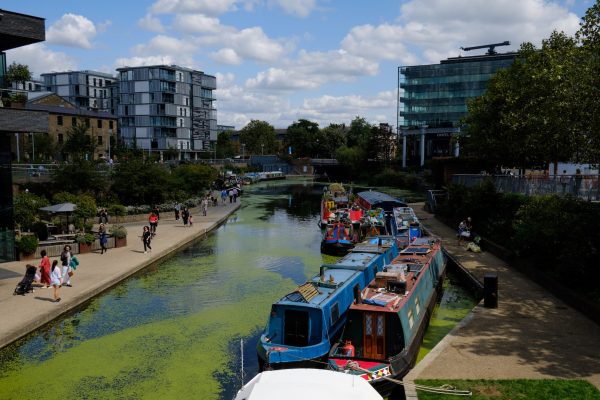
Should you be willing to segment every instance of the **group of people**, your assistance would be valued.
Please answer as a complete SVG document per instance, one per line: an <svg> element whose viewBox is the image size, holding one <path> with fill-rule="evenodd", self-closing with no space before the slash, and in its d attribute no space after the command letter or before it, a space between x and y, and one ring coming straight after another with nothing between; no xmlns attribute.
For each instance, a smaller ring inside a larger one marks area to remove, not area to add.
<svg viewBox="0 0 600 400"><path fill-rule="evenodd" d="M61 301L60 292L60 287L65 286L72 287L71 280L79 264L77 257L71 253L71 246L65 245L60 255L60 259L56 259L51 262L45 249L41 251L42 258L40 262L39 269L33 281L47 288L53 287L54 291L53 296L55 302Z"/></svg>
<svg viewBox="0 0 600 400"><path fill-rule="evenodd" d="M223 205L226 201L227 197L229 197L229 202L231 203L235 203L237 202L237 198L239 195L239 191L234 185L234 187L227 189L222 189L221 194L221 198Z"/></svg>

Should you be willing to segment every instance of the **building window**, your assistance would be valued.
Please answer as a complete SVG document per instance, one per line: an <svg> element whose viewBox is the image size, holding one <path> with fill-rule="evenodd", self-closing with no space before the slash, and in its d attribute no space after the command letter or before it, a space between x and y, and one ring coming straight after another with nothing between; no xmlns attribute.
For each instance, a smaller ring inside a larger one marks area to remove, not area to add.
<svg viewBox="0 0 600 400"><path fill-rule="evenodd" d="M63 117L59 115L58 117L57 115L57 125L62 126L63 124Z"/></svg>
<svg viewBox="0 0 600 400"><path fill-rule="evenodd" d="M88 127L89 129L90 125L90 120L91 119L87 118L86 117L85 122L86 127Z"/></svg>
<svg viewBox="0 0 600 400"><path fill-rule="evenodd" d="M102 87L103 86L103 82L102 79L99 79L98 84L99 82L98 86Z"/></svg>
<svg viewBox="0 0 600 400"><path fill-rule="evenodd" d="M77 124L77 120L76 117L72 117L72 125L74 128Z"/></svg>
<svg viewBox="0 0 600 400"><path fill-rule="evenodd" d="M98 135L97 138L97 143L98 145L102 145L103 143L103 137L100 135Z"/></svg>
<svg viewBox="0 0 600 400"><path fill-rule="evenodd" d="M58 143L61 144L64 142L64 135L61 133L59 133L58 136Z"/></svg>
<svg viewBox="0 0 600 400"><path fill-rule="evenodd" d="M98 119L97 122L97 128L102 128L102 120Z"/></svg>
<svg viewBox="0 0 600 400"><path fill-rule="evenodd" d="M33 88L32 83L28 83L28 89L29 91L33 91Z"/></svg>
<svg viewBox="0 0 600 400"><path fill-rule="evenodd" d="M96 78L93 78L93 86L96 86L97 85L97 81Z"/></svg>
<svg viewBox="0 0 600 400"><path fill-rule="evenodd" d="M111 121L113 120L109 121L109 129L113 129L113 121Z"/></svg>
<svg viewBox="0 0 600 400"><path fill-rule="evenodd" d="M97 91L95 88L93 91L93 97L97 97Z"/></svg>

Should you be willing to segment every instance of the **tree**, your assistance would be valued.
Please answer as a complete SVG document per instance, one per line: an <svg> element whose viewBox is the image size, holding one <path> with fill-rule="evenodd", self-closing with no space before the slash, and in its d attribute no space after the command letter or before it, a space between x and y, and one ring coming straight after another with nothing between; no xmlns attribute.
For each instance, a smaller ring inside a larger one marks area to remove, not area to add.
<svg viewBox="0 0 600 400"><path fill-rule="evenodd" d="M577 46L574 39L555 31L550 37L542 42L542 48L538 49L530 43L522 43L517 60L508 68L500 71L490 80L486 93L481 97L472 101L468 106L469 113L466 118L467 152L489 162L504 164L512 164L525 168L553 162L572 159L578 146L577 121L579 117L579 112L573 89L576 67Z"/></svg>
<svg viewBox="0 0 600 400"><path fill-rule="evenodd" d="M331 124L321 130L321 137L320 141L321 145L319 150L322 157L329 158L335 158L337 150L346 144L345 125L341 124Z"/></svg>
<svg viewBox="0 0 600 400"><path fill-rule="evenodd" d="M21 83L24 90L25 86L25 82L31 80L31 73L28 66L23 64L19 64L13 61L13 63L8 67L6 72L5 79L8 88L13 83Z"/></svg>
<svg viewBox="0 0 600 400"><path fill-rule="evenodd" d="M586 140L583 155L588 161L596 163L600 162L600 89L600 50L600 1L597 0L594 5L587 10L582 20L576 37L581 45L581 55L578 66L579 70L576 93L580 96L580 106L583 114L580 120L581 124L580 129Z"/></svg>
<svg viewBox="0 0 600 400"><path fill-rule="evenodd" d="M69 192L75 195L85 193L93 193L96 197L101 197L106 193L108 185L107 176L108 172L101 169L93 162L80 159L71 164L64 164L54 171L52 177L53 187L60 188L61 190Z"/></svg>
<svg viewBox="0 0 600 400"><path fill-rule="evenodd" d="M224 158L229 158L235 155L235 150L231 138L232 131L223 131L218 134L217 140L216 153L216 157L221 159Z"/></svg>
<svg viewBox="0 0 600 400"><path fill-rule="evenodd" d="M363 165L366 160L366 151L357 146L352 147L342 146L336 153L336 158L340 164L341 164L347 169L354 175L357 175L362 168Z"/></svg>
<svg viewBox="0 0 600 400"><path fill-rule="evenodd" d="M22 230L30 229L34 223L38 220L39 208L47 206L48 202L45 198L26 192L21 192L15 196L13 201L14 209L14 217L17 227Z"/></svg>
<svg viewBox="0 0 600 400"><path fill-rule="evenodd" d="M173 183L178 188L180 188L191 196L202 196L212 183L218 177L218 171L211 166L199 164L187 164L176 167L172 172Z"/></svg>
<svg viewBox="0 0 600 400"><path fill-rule="evenodd" d="M366 122L365 118L357 116L351 121L350 128L347 134L347 146L352 147L358 146L367 152L370 145L371 137L371 125Z"/></svg>
<svg viewBox="0 0 600 400"><path fill-rule="evenodd" d="M275 131L274 127L265 121L251 120L240 132L240 142L246 146L245 149L248 154L267 154L275 152L277 149L277 145Z"/></svg>
<svg viewBox="0 0 600 400"><path fill-rule="evenodd" d="M319 152L321 144L320 137L321 137L319 127L317 123L309 121L305 119L301 119L287 127L286 143L286 147L292 147L292 154L296 157L315 157Z"/></svg>
<svg viewBox="0 0 600 400"><path fill-rule="evenodd" d="M95 150L97 146L97 141L88 134L89 127L83 123L77 123L75 126L71 127L68 133L68 137L63 147L63 152L69 154L73 160L92 159Z"/></svg>
<svg viewBox="0 0 600 400"><path fill-rule="evenodd" d="M159 164L148 162L140 157L131 157L125 162L120 162L114 167L113 178L111 189L119 198L122 203L126 205L150 205L162 203L168 198L173 187L169 178L168 172Z"/></svg>

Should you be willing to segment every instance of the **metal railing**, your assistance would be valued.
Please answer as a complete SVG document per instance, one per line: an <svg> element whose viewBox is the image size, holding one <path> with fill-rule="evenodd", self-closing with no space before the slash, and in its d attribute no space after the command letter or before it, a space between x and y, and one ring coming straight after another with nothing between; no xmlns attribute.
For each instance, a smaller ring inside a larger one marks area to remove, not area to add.
<svg viewBox="0 0 600 400"><path fill-rule="evenodd" d="M454 174L452 180L453 183L471 187L481 184L484 180L488 179L492 180L498 192L511 193L520 193L528 196L539 195L548 195L553 194L561 196L571 195L583 199L590 201L600 201L599 184L599 175L574 175L544 176L522 176L500 175L478 175Z"/></svg>

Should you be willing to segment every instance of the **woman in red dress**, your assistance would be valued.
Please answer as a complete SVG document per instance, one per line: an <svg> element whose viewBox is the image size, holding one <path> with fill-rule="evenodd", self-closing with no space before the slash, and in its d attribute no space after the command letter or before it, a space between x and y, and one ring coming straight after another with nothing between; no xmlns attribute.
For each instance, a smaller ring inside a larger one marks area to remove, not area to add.
<svg viewBox="0 0 600 400"><path fill-rule="evenodd" d="M39 266L41 278L39 282L47 288L51 287L50 286L51 282L50 278L51 264L48 256L46 250L41 251L42 258Z"/></svg>

